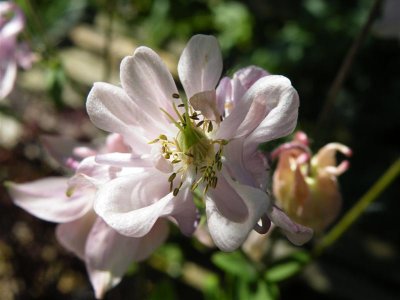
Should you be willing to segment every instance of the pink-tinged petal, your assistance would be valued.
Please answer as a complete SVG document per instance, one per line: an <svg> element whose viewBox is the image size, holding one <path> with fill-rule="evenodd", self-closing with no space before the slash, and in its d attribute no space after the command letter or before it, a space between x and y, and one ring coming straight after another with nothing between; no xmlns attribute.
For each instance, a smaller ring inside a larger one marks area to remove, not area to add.
<svg viewBox="0 0 400 300"><path fill-rule="evenodd" d="M12 90L13 89L16 78L17 70L17 65L16 61L12 58L8 58L10 59L6 63L5 61L5 66L0 66L0 99L7 97Z"/></svg>
<svg viewBox="0 0 400 300"><path fill-rule="evenodd" d="M174 210L171 214L170 219L174 220L177 224L180 230L184 235L189 236L193 234L197 227L200 216L198 211L193 201L193 196L190 187L190 183L184 183L181 188L177 196L175 196L175 206Z"/></svg>
<svg viewBox="0 0 400 300"><path fill-rule="evenodd" d="M79 151L75 151L78 149L85 148L88 153L90 150L90 154L96 153L93 149L82 143L78 143L76 140L66 137L45 135L41 136L41 140L44 147L47 152L56 162L62 166L70 168L71 166L70 164L71 160L79 162L83 157Z"/></svg>
<svg viewBox="0 0 400 300"><path fill-rule="evenodd" d="M244 138L240 138L230 141L224 148L224 152L225 160L224 165L229 171L231 177L236 179L240 183L251 186L258 187L264 186L266 182L265 177L267 174L266 170L267 166L266 160L257 152L253 153L253 155L248 157L244 158L243 153L244 147L243 149Z"/></svg>
<svg viewBox="0 0 400 300"><path fill-rule="evenodd" d="M217 106L219 113L221 116L225 116L229 115L229 114L233 108L232 99L232 86L230 78L226 77L225 77L220 80L220 81L216 89L216 96Z"/></svg>
<svg viewBox="0 0 400 300"><path fill-rule="evenodd" d="M149 48L145 47L138 47L135 51L133 56L125 57L121 63L121 83L123 88L133 100L139 109L141 114L147 114L153 120L150 122L140 122L145 129L157 126L165 132L165 124L171 123L166 114L161 111L160 108L165 109L174 119L178 117L174 111L172 103L180 104L174 96L178 94L178 91L172 76L165 64L157 54Z"/></svg>
<svg viewBox="0 0 400 300"><path fill-rule="evenodd" d="M197 93L204 91L214 90L220 78L222 70L222 58L220 48L218 42L215 37L204 35L195 35L190 39L181 56L178 65L178 69L179 77L186 93L188 100Z"/></svg>
<svg viewBox="0 0 400 300"><path fill-rule="evenodd" d="M313 234L313 229L303 226L292 221L282 210L275 206L273 206L267 213L270 219L276 226L281 228L289 240L294 244L300 246L307 242L312 238Z"/></svg>
<svg viewBox="0 0 400 300"><path fill-rule="evenodd" d="M249 89L230 115L222 122L217 137L226 139L237 138L243 136L247 136L245 156L250 155L256 150L259 144L288 134L293 130L296 124L299 104L297 93L287 78L280 76L270 75L260 79Z"/></svg>
<svg viewBox="0 0 400 300"><path fill-rule="evenodd" d="M208 190L207 197L211 199L215 204L216 207L221 215L230 220L236 222L241 222L245 221L249 217L249 213L248 209L244 201L238 193L233 186L230 185L223 175L218 177L218 181L217 185L215 189L211 188Z"/></svg>
<svg viewBox="0 0 400 300"><path fill-rule="evenodd" d="M5 38L14 37L23 30L25 24L25 20L24 15L21 9L14 3L10 1L0 2L0 18L1 20L1 15L13 14L12 18L1 28L0 36L1 38Z"/></svg>
<svg viewBox="0 0 400 300"><path fill-rule="evenodd" d="M69 198L66 193L68 186L67 184L68 180L67 178L57 177L50 177L23 184L7 183L8 190L15 204L35 216L46 221L61 223L75 220L87 213L90 209L92 204L94 193L91 191L78 191Z"/></svg>
<svg viewBox="0 0 400 300"><path fill-rule="evenodd" d="M152 167L153 163L152 159L148 156L135 156L129 153L108 153L106 154L100 154L95 157L95 161L100 164L112 166L125 167Z"/></svg>
<svg viewBox="0 0 400 300"><path fill-rule="evenodd" d="M339 165L337 165L336 158L336 153L339 152L348 157L352 155L351 149L344 145L339 143L329 143L319 150L317 154L313 157L312 161L312 165L318 168L319 172L325 172L333 175L338 176L345 172L349 167L349 162L346 160L342 161Z"/></svg>
<svg viewBox="0 0 400 300"><path fill-rule="evenodd" d="M100 164L96 162L96 157L93 156L85 158L82 162L81 161L76 171L76 174L83 174L94 179L98 182L101 183L105 183L110 180L114 178L115 178L116 173L121 169L118 167L111 167L107 165Z"/></svg>
<svg viewBox="0 0 400 300"><path fill-rule="evenodd" d="M118 134L111 134L107 136L106 142L106 146L104 150L105 153L110 153L115 152L126 153L130 152L130 149L123 139L122 135Z"/></svg>
<svg viewBox="0 0 400 300"><path fill-rule="evenodd" d="M218 124L220 121L220 117L222 116L219 112L217 107L216 98L216 94L215 90L210 90L212 91L205 91L197 93L192 96L189 101L192 107L196 110L200 111L203 116L209 120L212 120L217 122Z"/></svg>
<svg viewBox="0 0 400 300"><path fill-rule="evenodd" d="M246 239L251 230L253 229L259 220L266 212L270 204L270 200L267 194L259 189L248 186L242 185L236 182L229 183L234 187L236 191L242 198L248 209L248 218L242 222L234 222L224 217L218 209L214 201L212 201L208 196L206 199L206 210L208 226L211 235L217 247L224 251L233 251L239 247Z"/></svg>
<svg viewBox="0 0 400 300"><path fill-rule="evenodd" d="M250 66L241 69L235 72L231 82L232 86L232 98L233 106L236 106L237 104L254 83L259 79L270 74L262 69L258 67L254 66Z"/></svg>
<svg viewBox="0 0 400 300"><path fill-rule="evenodd" d="M98 218L92 209L83 216L74 221L58 225L56 229L56 235L57 239L62 246L73 253L81 259L85 261L85 249L88 236L91 230L93 225Z"/></svg>
<svg viewBox="0 0 400 300"><path fill-rule="evenodd" d="M85 261L92 285L95 291L96 298L101 300L107 290L118 284L133 261L139 261L145 259L157 248L164 242L168 234L168 226L165 220L159 220L148 234L141 238L132 238L121 235L110 227L102 219L98 218L90 232L86 243L85 252Z"/></svg>
<svg viewBox="0 0 400 300"><path fill-rule="evenodd" d="M256 66L248 66L237 71L234 75L234 79L237 79L240 83L242 87L246 90L250 89L251 86L258 80L263 77L270 75L268 72L261 68Z"/></svg>
<svg viewBox="0 0 400 300"><path fill-rule="evenodd" d="M117 178L109 182L98 191L94 206L95 211L104 219L107 224L122 234L127 236L136 237L141 237L147 234L159 218L171 215L175 208L176 202L176 198L169 191L168 175L160 172L154 169L149 169L133 176L126 176Z"/></svg>
<svg viewBox="0 0 400 300"><path fill-rule="evenodd" d="M246 145L246 151L247 153L255 151L260 143L267 142L290 134L296 126L299 106L299 97L296 90L292 86L289 80L283 76L279 76L269 75L271 76L264 77L257 81L249 91L253 90L253 87L263 89L267 92L264 96L264 99L266 107L266 116L261 122L247 138ZM252 122L250 118L249 125L244 128L253 127L259 120ZM255 91L254 94L258 96L262 96ZM267 85L267 90L262 86Z"/></svg>
<svg viewBox="0 0 400 300"><path fill-rule="evenodd" d="M95 83L88 96L86 107L91 120L98 128L111 132L121 134L128 145L131 146L133 152L138 153L145 153L149 151L148 140L145 138L146 134L141 125L150 123L145 113L144 114L121 88L105 83L97 82L99 83ZM151 135L151 128L145 128L149 130Z"/></svg>

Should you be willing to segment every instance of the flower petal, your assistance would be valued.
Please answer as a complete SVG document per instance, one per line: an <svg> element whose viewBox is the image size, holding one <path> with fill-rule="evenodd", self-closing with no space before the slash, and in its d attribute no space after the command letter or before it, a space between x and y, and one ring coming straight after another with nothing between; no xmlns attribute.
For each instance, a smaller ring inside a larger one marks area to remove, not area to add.
<svg viewBox="0 0 400 300"><path fill-rule="evenodd" d="M169 191L168 175L160 172L154 169L149 169L133 176L126 176L117 178L109 182L99 190L94 205L95 210L105 221L110 226L122 234L127 236L136 237L142 237L148 233L159 218L167 216L173 212L175 204L175 198Z"/></svg>
<svg viewBox="0 0 400 300"><path fill-rule="evenodd" d="M2 14L4 16L11 13L12 17L1 29L0 37L3 38L7 38L14 37L23 30L25 24L25 20L24 15L21 9L14 3L10 1L6 1L8 2L4 2L0 3L0 19Z"/></svg>
<svg viewBox="0 0 400 300"><path fill-rule="evenodd" d="M273 206L267 213L271 221L277 226L281 228L289 240L294 244L300 246L307 242L312 238L313 234L313 229L303 226L292 221L282 210L275 206Z"/></svg>
<svg viewBox="0 0 400 300"><path fill-rule="evenodd" d="M70 251L83 260L85 259L85 252L86 242L90 231L97 217L93 210L91 210L82 217L74 221L58 225L56 229L56 236L61 245L65 248Z"/></svg>
<svg viewBox="0 0 400 300"><path fill-rule="evenodd" d="M165 110L176 119L178 118L173 108L173 103L180 104L174 95L178 95L178 91L172 76L165 64L157 54L149 48L145 47L138 47L132 56L125 57L121 63L121 83L123 88L132 99L140 110L140 113L148 115L152 122L140 122L144 128L153 127L157 127L165 131L165 124L171 123L168 117L159 109L161 108Z"/></svg>
<svg viewBox="0 0 400 300"><path fill-rule="evenodd" d="M196 110L200 111L203 116L209 120L217 121L215 122L219 123L220 121L221 114L220 114L216 105L216 94L215 90L211 90L209 91L205 91L197 93L192 96L189 101L192 107Z"/></svg>
<svg viewBox="0 0 400 300"><path fill-rule="evenodd" d="M5 59L3 56L2 61L4 58L5 62L4 63L2 62L3 66L0 66L0 99L2 99L6 97L12 90L13 89L16 78L17 70L17 64L14 58L10 57L7 62L7 56Z"/></svg>
<svg viewBox="0 0 400 300"><path fill-rule="evenodd" d="M220 78L222 70L222 58L220 48L218 42L215 37L204 35L196 35L191 38L183 51L178 64L178 69L179 77L189 100L194 94L204 91L214 90Z"/></svg>
<svg viewBox="0 0 400 300"><path fill-rule="evenodd" d="M8 190L15 204L35 216L46 221L61 223L75 220L86 214L91 207L93 199L94 193L87 191L78 191L69 198L66 194L68 186L67 183L69 179L60 177L50 177L23 184L7 183Z"/></svg>
<svg viewBox="0 0 400 300"><path fill-rule="evenodd" d="M349 167L349 162L346 160L342 161L337 167L336 157L336 153L340 152L348 157L352 155L351 149L344 145L339 143L329 143L320 149L316 155L312 159L312 165L315 165L319 172L325 172L333 175L338 176L345 172Z"/></svg>
<svg viewBox="0 0 400 300"><path fill-rule="evenodd" d="M231 111L233 107L232 100L232 86L231 81L229 77L225 77L220 80L220 81L216 89L216 97L217 107L220 115L223 116L228 116Z"/></svg>
<svg viewBox="0 0 400 300"><path fill-rule="evenodd" d="M270 204L269 198L267 194L259 189L237 183L238 182L229 182L235 189L237 193L241 196L247 207L248 211L248 217L245 221L240 223L232 221L223 216L218 209L214 201L208 197L206 199L206 210L208 226L211 235L217 247L224 251L233 251L239 247L246 239L251 230L252 230L263 214L265 214Z"/></svg>
<svg viewBox="0 0 400 300"><path fill-rule="evenodd" d="M132 149L136 153L146 153L149 149L148 141L153 138L152 136L147 140L145 139L146 133L141 126L142 123L146 124L150 123L144 114L121 88L105 83L97 82L99 83L95 83L88 96L86 107L91 120L98 128L115 133L119 133L123 136L125 141ZM157 132L151 132L151 128L147 128L149 133L155 135Z"/></svg>
<svg viewBox="0 0 400 300"><path fill-rule="evenodd" d="M141 238L132 238L121 235L110 227L101 219L98 217L89 234L86 244L85 251L85 259L87 268L95 293L97 299L101 299L107 290L118 284L132 262L142 260L146 258L158 247L164 242L168 234L168 227L165 220L158 221L147 235Z"/></svg>
<svg viewBox="0 0 400 300"><path fill-rule="evenodd" d="M79 151L75 153L74 149L81 149L85 148L87 150L85 151L88 155L90 149L93 152L89 154L95 155L95 151L83 143L79 143L75 140L67 137L55 136L48 135L44 135L40 137L40 138L48 154L59 164L64 167L71 167L70 163L71 159L75 161L78 161L83 158L75 154L80 154Z"/></svg>
<svg viewBox="0 0 400 300"><path fill-rule="evenodd" d="M248 209L245 203L233 186L231 186L223 175L218 177L218 182L215 189L211 188L208 190L207 197L211 199L215 204L216 207L221 214L221 215L230 220L236 222L241 222L245 221L249 217L249 213Z"/></svg>
<svg viewBox="0 0 400 300"><path fill-rule="evenodd" d="M282 136L291 132L294 128L296 124L298 111L298 98L297 93L291 85L290 81L285 77L276 75L272 75L261 78L251 86L251 87L237 104L232 112L221 124L217 137L227 139L247 136L247 147L253 151L257 148L259 144Z"/></svg>

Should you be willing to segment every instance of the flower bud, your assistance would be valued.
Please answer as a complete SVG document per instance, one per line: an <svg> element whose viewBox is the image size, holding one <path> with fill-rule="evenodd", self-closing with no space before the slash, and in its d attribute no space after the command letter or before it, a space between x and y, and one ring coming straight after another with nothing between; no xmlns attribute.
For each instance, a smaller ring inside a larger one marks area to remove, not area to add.
<svg viewBox="0 0 400 300"><path fill-rule="evenodd" d="M320 149L318 153L311 158L311 153L308 147L308 137L303 133L297 133L293 141L282 145L271 154L272 158L279 158L278 165L273 177L273 192L276 198L277 204L295 221L305 226L312 228L317 233L322 231L334 221L340 210L342 202L337 177L347 170L350 164L346 160L337 165L336 160L336 153L339 152L347 156L351 156L351 151L347 146L337 143L330 143Z"/></svg>

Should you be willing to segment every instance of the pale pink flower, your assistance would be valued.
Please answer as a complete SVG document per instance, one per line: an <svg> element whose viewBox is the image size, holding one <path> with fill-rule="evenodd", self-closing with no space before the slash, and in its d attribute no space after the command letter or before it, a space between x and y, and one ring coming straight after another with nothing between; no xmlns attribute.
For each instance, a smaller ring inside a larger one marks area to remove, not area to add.
<svg viewBox="0 0 400 300"><path fill-rule="evenodd" d="M11 91L13 89L17 73L17 67L19 66L23 68L30 68L34 58L28 47L25 43L19 43L17 39L18 36L22 31L25 25L25 19L22 10L13 2L9 1L0 2L0 99L5 98Z"/></svg>
<svg viewBox="0 0 400 300"><path fill-rule="evenodd" d="M294 140L279 147L272 154L273 158L279 158L278 164L273 179L273 191L279 206L293 219L299 223L314 229L317 233L321 232L334 221L340 211L342 199L337 180L337 177L346 171L349 167L349 163L346 159L337 165L336 160L336 153L339 152L349 157L352 152L347 146L337 143L332 143L328 144L319 150L317 154L312 157L310 149L308 147L308 138L304 133L298 132L295 136Z"/></svg>
<svg viewBox="0 0 400 300"><path fill-rule="evenodd" d="M106 291L120 282L122 277L133 261L139 261L148 257L166 239L168 232L168 227L165 220L159 220L148 234L140 238L132 238L121 235L110 227L100 218L96 215L93 209L93 203L98 185L104 184L113 178L119 172L124 172L119 168L109 167L96 164L92 155L98 152L118 151L127 151L127 147L123 143L121 137L117 135L110 135L107 140L106 146L98 150L79 145L70 140L59 138L44 138L50 153L55 154L55 158L75 170L76 174L73 178L59 177L51 177L22 184L8 183L8 187L15 204L37 217L47 221L59 223L56 230L57 239L67 249L84 261L97 298L102 298ZM140 172L141 170L131 170L131 172Z"/></svg>
<svg viewBox="0 0 400 300"><path fill-rule="evenodd" d="M273 75L262 77L248 86L228 115L225 111L225 97L218 96L215 89L222 72L222 58L217 40L213 36L195 35L189 42L183 52L178 65L178 73L186 95L180 95L171 74L158 55L147 47L138 47L133 55L125 58L121 64L121 80L122 88L105 83L96 83L88 96L87 109L92 122L103 130L121 134L133 150L128 154L119 153L97 156L97 162L124 167L143 167L145 172L132 176L119 176L100 188L94 206L97 213L112 227L126 236L140 237L148 233L159 218L168 217L174 219L184 234L192 234L197 224L197 213L192 194L194 190L201 191L205 202L208 228L215 243L221 250L230 251L237 249L262 217L274 209L269 196L261 187L264 183L259 179L267 177L259 172L265 165L259 166L255 173L248 171L262 160L257 150L259 144L288 134L295 128L299 103L297 93L287 78Z"/></svg>

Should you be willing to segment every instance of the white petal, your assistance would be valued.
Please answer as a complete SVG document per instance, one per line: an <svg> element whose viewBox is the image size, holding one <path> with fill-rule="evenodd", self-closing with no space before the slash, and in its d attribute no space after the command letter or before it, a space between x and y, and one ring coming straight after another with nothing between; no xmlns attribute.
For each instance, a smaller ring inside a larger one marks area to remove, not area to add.
<svg viewBox="0 0 400 300"><path fill-rule="evenodd" d="M169 215L173 212L175 203L174 198L169 191L168 175L155 170L147 171L132 176L128 176L117 178L109 182L99 190L94 205L95 211L113 228L124 235L135 237L141 237L147 234L151 229L158 218Z"/></svg>
<svg viewBox="0 0 400 300"><path fill-rule="evenodd" d="M223 138L227 139L247 136L247 147L254 151L260 143L280 137L291 132L296 125L298 109L298 98L297 93L291 85L290 81L282 76L272 75L261 78L254 84L251 87L237 104L231 114L223 121L217 134L218 138Z"/></svg>
<svg viewBox="0 0 400 300"><path fill-rule="evenodd" d="M275 206L274 206L267 212L268 216L273 223L277 226L281 228L287 237L293 244L298 245L302 245L307 242L311 239L313 235L313 231L312 229L299 224L292 221L282 210Z"/></svg>
<svg viewBox="0 0 400 300"><path fill-rule="evenodd" d="M56 229L56 235L58 240L62 246L76 255L83 260L85 259L85 252L86 242L90 231L97 217L94 211L90 210L89 212L80 218L74 221L58 225Z"/></svg>
<svg viewBox="0 0 400 300"><path fill-rule="evenodd" d="M98 128L114 133L119 133L123 136L125 141L132 149L135 153L146 153L149 149L148 141L154 137L149 137L149 140L145 139L145 132L143 131L142 124L152 124L145 115L121 88L105 83L95 83L88 96L86 107L91 120ZM157 134L151 131L151 125L147 129L151 135Z"/></svg>
<svg viewBox="0 0 400 300"><path fill-rule="evenodd" d="M174 82L173 78L168 69L159 56L152 50L146 47L138 47L135 51L133 56L125 57L121 63L121 83L124 89L133 100L140 110L142 114L147 114L152 120L152 124L140 122L144 128L151 126L157 126L165 131L165 124L171 123L169 119L159 108L166 110L172 116L177 119L178 117L175 113L172 105L175 100L179 104L181 104L172 96L179 93ZM162 133L159 130L158 134Z"/></svg>
<svg viewBox="0 0 400 300"><path fill-rule="evenodd" d="M249 214L248 208L238 192L228 182L222 174L218 178L218 182L215 189L211 188L208 190L207 197L213 201L220 214L226 218L232 221L238 222L242 222L248 218Z"/></svg>
<svg viewBox="0 0 400 300"><path fill-rule="evenodd" d="M284 77L276 78L277 76L270 75L259 80L252 86L260 86L261 90L263 85L267 86L266 94L264 100L267 107L267 112L265 117L246 139L246 153L253 153L258 147L259 143L267 142L290 134L296 126L297 122L299 103L299 98L296 90L291 85L290 81ZM252 126L259 122L251 122L250 120L249 125ZM278 79L275 82L271 82L274 78Z"/></svg>
<svg viewBox="0 0 400 300"><path fill-rule="evenodd" d="M190 39L181 56L178 65L178 71L180 79L189 100L194 94L204 91L214 90L220 78L222 70L222 58L220 48L218 42L215 37L204 35L195 35Z"/></svg>
<svg viewBox="0 0 400 300"><path fill-rule="evenodd" d="M35 216L39 218L47 221L60 223L72 221L77 219L84 215L91 209L94 193L87 191L77 191L69 198L66 193L68 186L68 178L58 177L50 177L23 184L7 183L8 190L15 204Z"/></svg>
<svg viewBox="0 0 400 300"><path fill-rule="evenodd" d="M152 158L151 160L150 157L142 156L133 156L132 154L128 153L106 153L108 154L103 154L95 156L95 161L101 164L116 166L123 167L140 167L138 168L147 167L151 167L153 164Z"/></svg>
<svg viewBox="0 0 400 300"><path fill-rule="evenodd" d="M0 66L0 100L6 97L12 90L13 89L16 78L17 72L17 64L14 58L13 57L7 58L2 57L1 59L6 61L1 63L5 65L6 65L4 69L3 66Z"/></svg>
<svg viewBox="0 0 400 300"><path fill-rule="evenodd" d="M215 204L210 198L206 198L206 210L208 226L211 235L217 247L224 251L233 251L239 247L246 239L251 230L252 230L263 214L265 214L270 204L270 200L266 193L259 189L248 186L242 185L236 182L230 182L236 191L242 198L246 205L249 212L249 216L245 221L240 223L232 221L222 216Z"/></svg>
<svg viewBox="0 0 400 300"><path fill-rule="evenodd" d="M86 244L85 251L85 259L87 268L95 293L97 299L102 298L107 290L118 284L132 262L142 260L146 258L159 246L164 242L168 234L168 227L165 221L156 223L152 230L145 236L141 238L132 238L121 235L110 227L98 217L89 234Z"/></svg>

